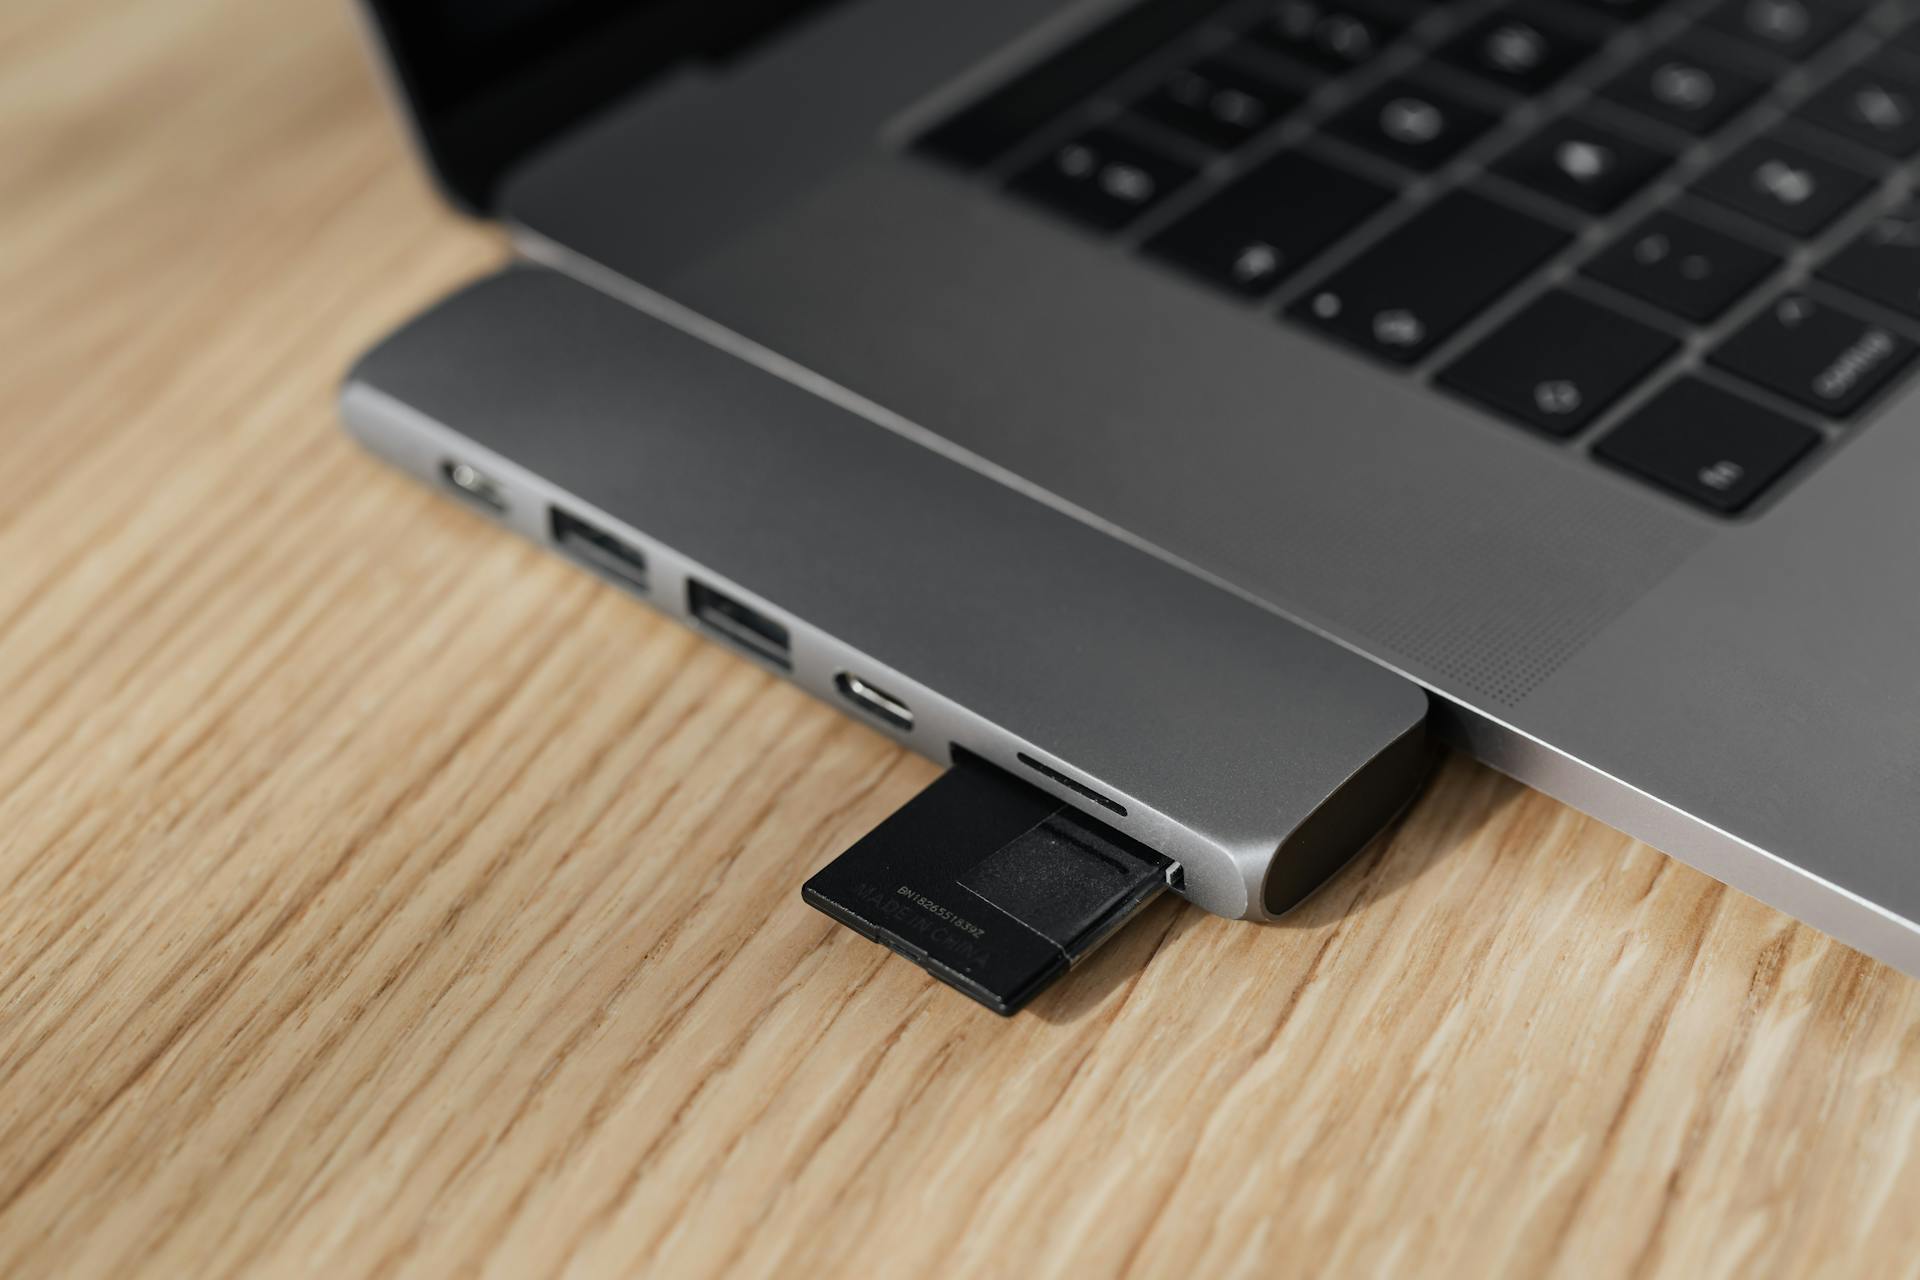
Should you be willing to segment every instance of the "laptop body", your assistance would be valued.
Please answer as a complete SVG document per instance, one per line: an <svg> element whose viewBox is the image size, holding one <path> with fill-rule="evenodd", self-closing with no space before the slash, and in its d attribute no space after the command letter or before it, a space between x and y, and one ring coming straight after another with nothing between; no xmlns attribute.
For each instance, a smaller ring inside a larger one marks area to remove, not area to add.
<svg viewBox="0 0 1920 1280"><path fill-rule="evenodd" d="M1465 751L1893 964L1920 973L1920 569L1920 407L1910 383L1920 309L1920 241L1906 212L1920 48L1900 4L1598 0L1509 5L846 0L829 6L503 4L486 31L458 30L425 6L373 6L419 137L450 195L508 225L521 251L755 367L1413 679L1435 696L1437 729ZM543 471L536 440L516 462Z"/></svg>

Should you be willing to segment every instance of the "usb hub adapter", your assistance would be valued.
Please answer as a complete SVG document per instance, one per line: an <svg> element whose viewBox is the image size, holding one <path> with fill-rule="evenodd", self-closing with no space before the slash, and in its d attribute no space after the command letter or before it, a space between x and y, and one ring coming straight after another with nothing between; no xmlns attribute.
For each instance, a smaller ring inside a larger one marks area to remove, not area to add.
<svg viewBox="0 0 1920 1280"><path fill-rule="evenodd" d="M573 280L524 266L475 284L413 321L360 361L341 396L348 427L371 451L430 485L453 485L471 509L551 548L903 744L954 766L949 774L807 884L806 900L1003 1013L1019 1007L1165 886L1216 914L1267 920L1287 911L1364 845L1416 792L1428 765L1426 693L1407 679L1067 511Z"/></svg>

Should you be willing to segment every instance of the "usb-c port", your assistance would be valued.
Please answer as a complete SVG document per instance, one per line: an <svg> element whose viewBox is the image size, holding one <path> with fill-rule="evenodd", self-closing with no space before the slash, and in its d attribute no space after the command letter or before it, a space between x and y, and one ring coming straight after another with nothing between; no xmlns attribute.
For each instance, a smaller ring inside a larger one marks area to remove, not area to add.
<svg viewBox="0 0 1920 1280"><path fill-rule="evenodd" d="M626 541L558 508L552 508L549 515L550 533L556 545L570 558L601 575L633 590L644 593L648 586L647 562L644 553Z"/></svg>
<svg viewBox="0 0 1920 1280"><path fill-rule="evenodd" d="M869 714L903 732L911 731L914 723L913 713L905 703L857 676L844 671L835 675L835 686L843 697Z"/></svg>
<svg viewBox="0 0 1920 1280"><path fill-rule="evenodd" d="M688 579L688 608L693 617L706 627L737 645L785 670L791 666L790 636L787 628L750 607L695 579Z"/></svg>

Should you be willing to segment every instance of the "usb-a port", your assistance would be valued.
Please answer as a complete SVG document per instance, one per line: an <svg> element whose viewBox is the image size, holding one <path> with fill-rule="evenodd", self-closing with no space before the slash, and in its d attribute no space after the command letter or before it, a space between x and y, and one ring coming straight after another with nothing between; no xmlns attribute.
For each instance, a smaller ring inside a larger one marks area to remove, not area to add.
<svg viewBox="0 0 1920 1280"><path fill-rule="evenodd" d="M787 627L747 605L695 579L688 579L688 608L693 617L706 627L737 645L785 670L791 666L790 637Z"/></svg>
<svg viewBox="0 0 1920 1280"><path fill-rule="evenodd" d="M647 562L644 553L626 541L575 516L555 508L550 510L550 531L555 544L571 558L601 575L633 590L644 593L648 586Z"/></svg>

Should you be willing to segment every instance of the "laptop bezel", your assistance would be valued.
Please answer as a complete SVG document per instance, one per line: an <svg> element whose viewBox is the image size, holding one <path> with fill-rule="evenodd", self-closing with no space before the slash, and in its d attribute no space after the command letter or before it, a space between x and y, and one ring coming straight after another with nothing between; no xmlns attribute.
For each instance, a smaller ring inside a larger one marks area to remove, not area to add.
<svg viewBox="0 0 1920 1280"><path fill-rule="evenodd" d="M357 0L367 32L428 171L445 199L470 215L491 217L500 183L518 162L561 132L689 61L720 61L737 55L829 0L645 0L638 5L617 0L532 0L513 21L481 31L459 7L424 4L417 0Z"/></svg>

